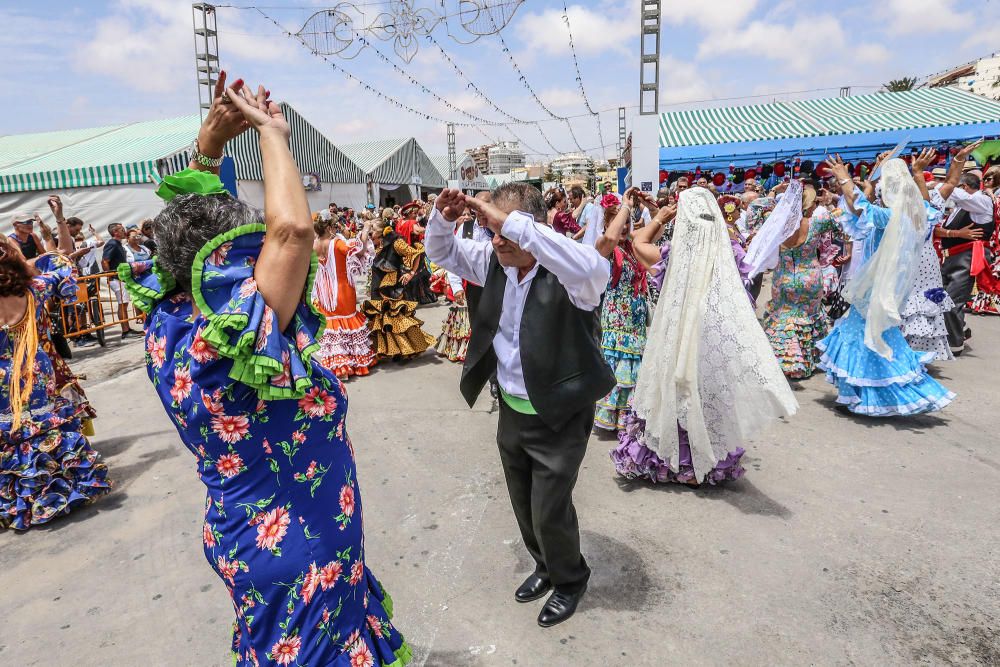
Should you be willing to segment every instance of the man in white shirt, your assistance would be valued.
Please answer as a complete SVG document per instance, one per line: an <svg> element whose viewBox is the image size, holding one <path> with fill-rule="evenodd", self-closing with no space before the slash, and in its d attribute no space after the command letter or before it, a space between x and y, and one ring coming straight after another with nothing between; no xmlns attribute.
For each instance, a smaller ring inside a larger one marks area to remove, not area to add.
<svg viewBox="0 0 1000 667"><path fill-rule="evenodd" d="M573 186L569 192L569 198L577 224L581 227L581 231L573 238L581 240L584 245L594 247L597 241L603 234L603 220L604 216L603 209L597 203L585 201L586 193L581 186Z"/></svg>
<svg viewBox="0 0 1000 667"><path fill-rule="evenodd" d="M985 193L980 190L981 180L973 173L961 173L967 157L982 142L978 142L963 148L956 156L949 171L947 180L937 188L940 198L953 204L955 208L940 231L941 245L946 257L942 266L943 286L955 303L955 308L944 315L950 346L957 357L964 351L966 340L972 336L965 323L965 308L972 295L975 279L971 273L973 248L977 242L988 240L992 237L995 226L993 200ZM988 246L984 250L988 266L993 261Z"/></svg>
<svg viewBox="0 0 1000 667"><path fill-rule="evenodd" d="M530 602L555 589L538 616L538 624L547 628L571 617L587 587L590 570L580 551L578 522L571 496L594 422L595 402L613 388L616 379L600 353L598 308L610 274L610 265L592 245L575 243L546 226L546 206L540 191L527 184L514 182L494 190L491 203L462 195L459 190L444 190L438 198L426 230L425 245L429 260L466 280L484 286L476 312L470 312L472 331L460 387L470 407L492 375L496 378L501 399L497 440L509 494L523 541L537 567L514 594L517 602ZM454 224L469 206L493 239L479 242L453 235Z"/></svg>

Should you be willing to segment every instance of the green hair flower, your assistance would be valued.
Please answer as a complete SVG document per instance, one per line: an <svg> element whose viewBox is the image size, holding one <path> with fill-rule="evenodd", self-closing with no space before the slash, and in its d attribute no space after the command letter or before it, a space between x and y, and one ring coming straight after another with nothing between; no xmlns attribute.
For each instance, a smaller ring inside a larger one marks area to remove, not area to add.
<svg viewBox="0 0 1000 667"><path fill-rule="evenodd" d="M197 194L205 196L212 195L229 195L228 191L224 187L218 175L209 172L188 168L174 174L165 176L160 183L156 191L156 195L167 201L180 194Z"/></svg>

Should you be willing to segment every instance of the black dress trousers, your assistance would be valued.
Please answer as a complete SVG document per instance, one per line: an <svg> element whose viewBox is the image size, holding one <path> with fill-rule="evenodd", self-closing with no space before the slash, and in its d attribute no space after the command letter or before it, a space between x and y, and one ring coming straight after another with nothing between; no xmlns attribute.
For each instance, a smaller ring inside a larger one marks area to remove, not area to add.
<svg viewBox="0 0 1000 667"><path fill-rule="evenodd" d="M560 431L554 431L536 415L526 415L513 410L501 398L497 440L509 495L523 541L536 564L536 574L551 581L557 590L569 593L578 592L589 580L590 570L581 554L578 522L572 496L594 422L594 405L590 406L571 418Z"/></svg>
<svg viewBox="0 0 1000 667"><path fill-rule="evenodd" d="M942 266L943 287L955 303L955 307L950 311L943 313L948 336L949 345L954 348L961 348L965 342L965 308L972 295L975 279L970 273L972 260L972 250L946 257Z"/></svg>

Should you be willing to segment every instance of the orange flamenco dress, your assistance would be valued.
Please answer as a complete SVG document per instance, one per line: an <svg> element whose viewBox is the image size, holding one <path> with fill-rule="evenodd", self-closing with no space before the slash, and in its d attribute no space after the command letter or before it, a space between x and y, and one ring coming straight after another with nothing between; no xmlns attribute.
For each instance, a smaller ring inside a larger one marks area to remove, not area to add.
<svg viewBox="0 0 1000 667"><path fill-rule="evenodd" d="M320 349L314 354L317 361L343 379L353 376L366 376L377 360L372 348L366 317L358 310L354 274L363 272L367 256L374 252L370 242L362 244L359 239L347 240L339 236L330 241L325 257L319 257L319 267L313 288L312 297L314 305L326 318L326 328L320 339Z"/></svg>

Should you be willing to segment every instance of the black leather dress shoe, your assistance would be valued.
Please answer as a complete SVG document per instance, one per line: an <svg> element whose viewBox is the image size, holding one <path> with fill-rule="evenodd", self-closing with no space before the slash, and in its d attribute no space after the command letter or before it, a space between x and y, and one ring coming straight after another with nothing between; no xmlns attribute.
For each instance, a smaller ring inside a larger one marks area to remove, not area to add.
<svg viewBox="0 0 1000 667"><path fill-rule="evenodd" d="M567 593L556 590L551 596L544 606L538 617L538 624L542 627L550 627L558 624L570 618L574 614L581 599L586 591L586 584L582 589L575 593Z"/></svg>
<svg viewBox="0 0 1000 667"><path fill-rule="evenodd" d="M539 599L545 595L552 587L550 581L542 578L535 574L529 576L515 592L515 599L519 602L524 603Z"/></svg>

